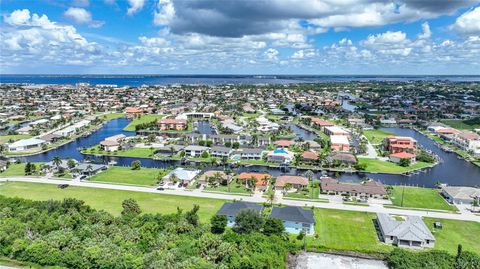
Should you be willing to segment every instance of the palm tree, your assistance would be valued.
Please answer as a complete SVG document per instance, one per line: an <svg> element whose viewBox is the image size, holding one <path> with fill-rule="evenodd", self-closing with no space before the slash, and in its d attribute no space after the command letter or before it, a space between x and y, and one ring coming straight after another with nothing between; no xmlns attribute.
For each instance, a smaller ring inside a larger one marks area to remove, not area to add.
<svg viewBox="0 0 480 269"><path fill-rule="evenodd" d="M480 205L480 197L477 197L476 199L475 197L471 204L472 206L472 211L474 211L475 212L477 207L479 207Z"/></svg>
<svg viewBox="0 0 480 269"><path fill-rule="evenodd" d="M62 162L61 158L57 156L55 156L52 161L52 162L56 167L58 170Z"/></svg>
<svg viewBox="0 0 480 269"><path fill-rule="evenodd" d="M92 165L89 164L86 168L86 171L89 175L93 170L93 169Z"/></svg>
<svg viewBox="0 0 480 269"><path fill-rule="evenodd" d="M267 201L271 204L269 205L272 206L274 202L275 198L275 193L272 189L272 191L270 191L267 197Z"/></svg>

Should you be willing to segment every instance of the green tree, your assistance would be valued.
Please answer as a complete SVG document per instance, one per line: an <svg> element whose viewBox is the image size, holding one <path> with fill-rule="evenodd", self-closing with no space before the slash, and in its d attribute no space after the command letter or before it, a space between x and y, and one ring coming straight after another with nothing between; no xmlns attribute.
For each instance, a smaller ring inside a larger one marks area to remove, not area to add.
<svg viewBox="0 0 480 269"><path fill-rule="evenodd" d="M186 212L185 217L188 223L189 223L194 226L197 226L199 223L198 211L200 208L200 206L196 204L195 203L191 211Z"/></svg>
<svg viewBox="0 0 480 269"><path fill-rule="evenodd" d="M131 198L127 199L122 202L122 207L123 209L121 213L122 216L133 217L139 215L141 212L140 206L138 205L137 201Z"/></svg>
<svg viewBox="0 0 480 269"><path fill-rule="evenodd" d="M73 169L76 165L75 161L73 159L69 159L67 163L68 167L71 169Z"/></svg>
<svg viewBox="0 0 480 269"><path fill-rule="evenodd" d="M136 160L132 162L131 165L131 169L134 170L140 170L141 168L141 162L138 160Z"/></svg>
<svg viewBox="0 0 480 269"><path fill-rule="evenodd" d="M224 215L214 215L211 219L210 221L211 225L211 232L215 234L220 234L224 233L225 229L227 225L227 217Z"/></svg>
<svg viewBox="0 0 480 269"><path fill-rule="evenodd" d="M244 209L239 211L235 218L235 224L233 228L234 231L238 233L244 233L259 232L261 228L263 223L263 219L262 218L257 212L252 209Z"/></svg>
<svg viewBox="0 0 480 269"><path fill-rule="evenodd" d="M411 160L407 158L403 158L401 159L400 160L399 165L403 167L407 167L410 166L411 162Z"/></svg>
<svg viewBox="0 0 480 269"><path fill-rule="evenodd" d="M263 234L268 235L280 235L284 232L285 228L282 221L280 219L274 218L265 218L263 226Z"/></svg>
<svg viewBox="0 0 480 269"><path fill-rule="evenodd" d="M52 161L52 162L56 167L58 169L62 162L61 158L59 156L55 156Z"/></svg>

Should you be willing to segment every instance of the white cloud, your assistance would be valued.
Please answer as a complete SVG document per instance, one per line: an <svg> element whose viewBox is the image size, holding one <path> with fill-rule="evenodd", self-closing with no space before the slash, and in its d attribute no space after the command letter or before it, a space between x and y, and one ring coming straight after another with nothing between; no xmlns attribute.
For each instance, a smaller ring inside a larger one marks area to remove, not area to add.
<svg viewBox="0 0 480 269"><path fill-rule="evenodd" d="M264 53L264 55L265 55L267 59L274 60L278 60L278 56L279 54L278 50L277 50L273 48L271 48L267 49Z"/></svg>
<svg viewBox="0 0 480 269"><path fill-rule="evenodd" d="M418 38L421 39L427 39L431 37L431 32L428 22L424 22L422 25L422 32L423 33L419 34Z"/></svg>
<svg viewBox="0 0 480 269"><path fill-rule="evenodd" d="M462 34L467 35L480 35L480 7L476 7L475 9L472 9L466 12L457 18L455 23L451 26L451 28Z"/></svg>
<svg viewBox="0 0 480 269"><path fill-rule="evenodd" d="M397 44L406 41L406 35L404 32L398 31L394 32L388 31L387 32L375 35L369 35L367 39L367 40L364 41L364 44L368 46L375 46L381 44Z"/></svg>
<svg viewBox="0 0 480 269"><path fill-rule="evenodd" d="M85 9L81 8L71 7L66 11L64 12L64 16L77 24L87 24L91 27L96 28L103 26L104 22L102 21L97 21L92 19L92 16L90 12Z"/></svg>
<svg viewBox="0 0 480 269"><path fill-rule="evenodd" d="M128 3L130 7L127 10L127 14L131 16L142 9L145 3L145 0L128 0Z"/></svg>
<svg viewBox="0 0 480 269"><path fill-rule="evenodd" d="M21 10L17 10L13 11L10 15L5 16L5 17L4 21L9 24L15 26L17 26L25 24L30 20L30 12L28 9L25 9Z"/></svg>
<svg viewBox="0 0 480 269"><path fill-rule="evenodd" d="M175 11L173 3L169 0L159 0L157 4L157 7L155 12L154 13L154 24L157 25L168 25L171 21L175 15Z"/></svg>

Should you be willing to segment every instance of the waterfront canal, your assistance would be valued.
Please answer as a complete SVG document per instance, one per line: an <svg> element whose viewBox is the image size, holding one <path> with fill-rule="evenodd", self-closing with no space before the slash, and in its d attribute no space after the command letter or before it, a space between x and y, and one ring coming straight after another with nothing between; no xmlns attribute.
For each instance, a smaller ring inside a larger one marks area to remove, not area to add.
<svg viewBox="0 0 480 269"><path fill-rule="evenodd" d="M432 140L415 130L402 128L386 128L384 129L398 135L414 137L423 148L430 150L439 156L442 162L435 167L425 169L420 173L409 176L401 175L366 173L337 173L337 177L343 181L358 182L367 177L380 181L386 184L397 185L411 185L429 187L434 187L436 182L446 183L452 185L458 185L473 186L480 185L480 167L474 165L462 159L459 159L455 153L447 153L440 149ZM117 134L124 134L127 136L132 136L136 133L123 131L123 129L128 123L127 119L119 118L111 121L107 123L98 130L90 135L81 138L45 153L18 158L23 161L38 162L46 162L51 160L56 156L63 158L73 158L77 160L82 160L89 158L98 162L107 163L114 160L119 166L129 166L131 162L140 158L116 157L96 157L81 154L79 149L94 146L107 137ZM250 166L236 168L237 172L250 171L266 171L275 176L283 174L302 174L306 170L291 168L271 168L260 166ZM170 161L147 159L140 159L143 167L159 168L163 168L180 165L180 161ZM292 131L298 136L306 140L313 140L316 136L316 134L292 124ZM195 166L202 167L221 168L219 167L212 167L204 163L200 164L190 163ZM318 176L328 174L324 170L316 173ZM205 131L206 126L203 126L198 129ZM335 175L331 173L328 175Z"/></svg>

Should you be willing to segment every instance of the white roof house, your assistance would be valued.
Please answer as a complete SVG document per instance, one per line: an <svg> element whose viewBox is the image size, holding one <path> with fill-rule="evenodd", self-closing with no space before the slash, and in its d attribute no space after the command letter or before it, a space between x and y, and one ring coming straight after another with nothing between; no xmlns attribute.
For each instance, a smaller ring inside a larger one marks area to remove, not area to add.
<svg viewBox="0 0 480 269"><path fill-rule="evenodd" d="M8 144L8 147L9 151L22 151L38 147L45 143L45 141L40 139L34 138L28 138L30 139L25 139L14 142L15 143Z"/></svg>
<svg viewBox="0 0 480 269"><path fill-rule="evenodd" d="M177 168L176 168L162 178L165 180L169 180L172 176L173 175L181 181L191 182L196 176L198 176L201 171L200 170L188 169L179 167Z"/></svg>
<svg viewBox="0 0 480 269"><path fill-rule="evenodd" d="M341 135L333 135L329 137L331 138L330 139L332 144L336 144L349 145L349 140L347 136Z"/></svg>
<svg viewBox="0 0 480 269"><path fill-rule="evenodd" d="M480 199L480 188L476 188L463 186L446 186L442 187L442 193L443 195L449 202L459 204L470 204L475 199Z"/></svg>
<svg viewBox="0 0 480 269"><path fill-rule="evenodd" d="M64 137L69 136L75 133L76 129L74 126L69 126L65 128L58 131L54 132L54 134L59 135Z"/></svg>

